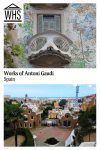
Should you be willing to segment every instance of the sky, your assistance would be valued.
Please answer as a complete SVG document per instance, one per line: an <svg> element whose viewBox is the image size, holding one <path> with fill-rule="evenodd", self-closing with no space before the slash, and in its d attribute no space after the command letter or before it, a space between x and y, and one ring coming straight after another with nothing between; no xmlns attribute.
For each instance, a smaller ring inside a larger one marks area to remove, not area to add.
<svg viewBox="0 0 100 150"><path fill-rule="evenodd" d="M31 85L25 84L11 84L13 85L9 84L11 85L4 85L4 95L10 95L12 97L25 97L25 93L26 95L27 93L28 97L42 97L40 98L45 97L53 97L51 98L58 97L75 97L76 95L76 85L70 84L29 84ZM81 97L93 94L96 94L96 85L94 84L87 84L81 85L83 84L79 84L79 92L78 97Z"/></svg>

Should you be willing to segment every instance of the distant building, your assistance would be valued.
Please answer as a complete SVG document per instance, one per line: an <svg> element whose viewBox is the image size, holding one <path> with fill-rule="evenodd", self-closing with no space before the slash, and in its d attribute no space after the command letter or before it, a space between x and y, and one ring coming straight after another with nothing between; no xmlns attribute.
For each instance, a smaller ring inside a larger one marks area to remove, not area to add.
<svg viewBox="0 0 100 150"><path fill-rule="evenodd" d="M4 102L9 101L11 98L11 96L9 95L5 95L4 98Z"/></svg>
<svg viewBox="0 0 100 150"><path fill-rule="evenodd" d="M51 119L57 119L58 111L59 110L52 109L54 110L49 110L48 113L48 118Z"/></svg>
<svg viewBox="0 0 100 150"><path fill-rule="evenodd" d="M76 98L69 98L67 99L67 102L65 106L65 110L67 108L67 109L72 109L72 111L74 111L74 112L79 112L80 111L80 104L81 104L81 101L80 98L79 98L76 100ZM76 102L77 101L77 102Z"/></svg>
<svg viewBox="0 0 100 150"><path fill-rule="evenodd" d="M60 102L56 101L54 103L54 107L56 108L60 108L59 103Z"/></svg>
<svg viewBox="0 0 100 150"><path fill-rule="evenodd" d="M10 100L11 104L15 104L15 105L19 103L17 100L13 99Z"/></svg>

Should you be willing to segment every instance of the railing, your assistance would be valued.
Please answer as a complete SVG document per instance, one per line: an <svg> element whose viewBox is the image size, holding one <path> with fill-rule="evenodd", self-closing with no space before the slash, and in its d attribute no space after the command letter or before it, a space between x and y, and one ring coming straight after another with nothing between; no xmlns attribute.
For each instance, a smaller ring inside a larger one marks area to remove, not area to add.
<svg viewBox="0 0 100 150"><path fill-rule="evenodd" d="M40 53L38 52L42 50L43 51L48 50L48 47L53 47L53 49L58 51L58 49L61 53L71 55L70 50L70 45L72 45L72 41L68 38L62 34L58 33L54 31L49 31L44 33L38 34L34 36L28 41L27 45L28 45L27 49L28 55L29 56L33 54Z"/></svg>

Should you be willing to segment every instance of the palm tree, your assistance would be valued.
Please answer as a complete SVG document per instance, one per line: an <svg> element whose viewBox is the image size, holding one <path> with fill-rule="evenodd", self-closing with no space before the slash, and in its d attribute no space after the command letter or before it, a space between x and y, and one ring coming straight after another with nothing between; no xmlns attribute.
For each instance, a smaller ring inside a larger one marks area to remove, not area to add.
<svg viewBox="0 0 100 150"><path fill-rule="evenodd" d="M18 145L17 140L17 131L19 124L19 120L23 118L22 113L23 112L22 108L19 108L21 107L17 104L13 104L5 102L4 107L4 122L9 124L9 126L13 129L15 137L15 146L17 146Z"/></svg>

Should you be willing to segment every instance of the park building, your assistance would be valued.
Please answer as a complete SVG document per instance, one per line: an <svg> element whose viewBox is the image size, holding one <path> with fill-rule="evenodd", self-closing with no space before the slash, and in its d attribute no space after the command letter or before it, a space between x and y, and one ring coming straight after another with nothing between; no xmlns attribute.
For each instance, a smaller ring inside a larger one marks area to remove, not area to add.
<svg viewBox="0 0 100 150"><path fill-rule="evenodd" d="M48 113L48 117L47 124L49 119L51 126L52 124L53 123L51 122L56 121L56 125L60 126L61 127L72 128L76 127L78 116L77 114L73 113L70 111L68 110L70 109L63 109L65 110L60 109L56 110L58 109L52 109L54 110L49 110Z"/></svg>
<svg viewBox="0 0 100 150"><path fill-rule="evenodd" d="M72 3L48 4L26 3L24 6L24 24L9 23L4 25L5 44L4 48L5 52L5 57L4 55L5 63L4 67L13 67L15 66L21 68L32 68L36 67L55 68L96 68L96 60L95 56L96 50L96 8L95 4L78 4ZM10 58L12 65L8 63L7 58L8 54ZM20 53L24 52L24 57L19 57ZM23 50L20 48L23 47Z"/></svg>
<svg viewBox="0 0 100 150"><path fill-rule="evenodd" d="M24 103L20 106L23 108L23 113L22 114L24 118L24 120L21 119L19 122L19 127L22 128L31 128L29 129L34 128L41 126L41 113L43 112L39 111L39 110L37 106L30 103Z"/></svg>
<svg viewBox="0 0 100 150"><path fill-rule="evenodd" d="M51 119L57 119L57 114L59 113L55 110L49 110L48 113L48 118Z"/></svg>
<svg viewBox="0 0 100 150"><path fill-rule="evenodd" d="M77 124L78 116L79 115L71 114L73 113L68 110L63 110L58 114L57 118L59 119L59 126L69 128L67 127L71 128L75 128Z"/></svg>
<svg viewBox="0 0 100 150"><path fill-rule="evenodd" d="M59 121L59 125L63 127L70 128L75 128L77 124L77 119L79 118L75 117L69 113L66 113L64 116L63 115Z"/></svg>

